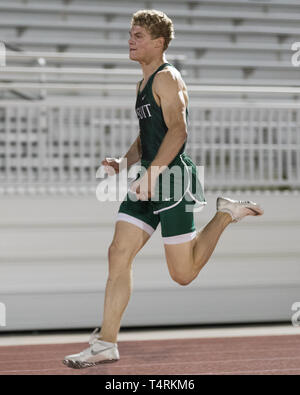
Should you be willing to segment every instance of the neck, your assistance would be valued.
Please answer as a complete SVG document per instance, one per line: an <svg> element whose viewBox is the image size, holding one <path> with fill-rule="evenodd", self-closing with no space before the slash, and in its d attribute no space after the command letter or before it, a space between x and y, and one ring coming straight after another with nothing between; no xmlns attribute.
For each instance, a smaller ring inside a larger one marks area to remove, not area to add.
<svg viewBox="0 0 300 395"><path fill-rule="evenodd" d="M146 80L158 69L160 65L167 62L165 55L166 54L162 54L160 57L153 59L152 59L149 61L141 61L140 63L142 68L144 80Z"/></svg>

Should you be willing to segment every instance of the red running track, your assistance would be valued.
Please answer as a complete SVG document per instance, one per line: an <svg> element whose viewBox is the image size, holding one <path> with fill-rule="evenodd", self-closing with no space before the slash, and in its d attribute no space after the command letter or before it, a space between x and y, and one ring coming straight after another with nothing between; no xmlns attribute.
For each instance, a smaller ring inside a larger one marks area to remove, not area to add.
<svg viewBox="0 0 300 395"><path fill-rule="evenodd" d="M168 375L187 375L191 374L202 375L220 374L225 375L235 374L266 375L300 375L300 335L273 336L191 339L132 341L123 341L118 343L121 360L116 362L82 370L73 370L63 365L61 361L65 355L76 353L87 347L87 343L73 344L30 345L22 346L8 346L0 347L0 375L46 375L50 374L61 375Z"/></svg>

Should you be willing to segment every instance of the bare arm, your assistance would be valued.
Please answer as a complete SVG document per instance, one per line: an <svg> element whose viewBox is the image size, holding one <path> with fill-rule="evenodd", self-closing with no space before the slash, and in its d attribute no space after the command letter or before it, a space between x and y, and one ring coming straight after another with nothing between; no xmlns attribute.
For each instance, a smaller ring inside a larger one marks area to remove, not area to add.
<svg viewBox="0 0 300 395"><path fill-rule="evenodd" d="M155 93L159 96L165 122L168 130L154 159L151 164L152 171L154 166L156 170L154 173L157 177L171 161L175 158L187 137L186 116L186 107L183 90L183 82L181 81L169 71L164 71L164 72L157 74L153 87Z"/></svg>

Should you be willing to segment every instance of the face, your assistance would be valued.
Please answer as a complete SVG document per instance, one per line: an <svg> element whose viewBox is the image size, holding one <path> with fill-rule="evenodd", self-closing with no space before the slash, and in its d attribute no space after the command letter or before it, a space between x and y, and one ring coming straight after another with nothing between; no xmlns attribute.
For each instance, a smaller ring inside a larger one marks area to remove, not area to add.
<svg viewBox="0 0 300 395"><path fill-rule="evenodd" d="M131 60L140 61L144 61L151 58L155 56L160 49L161 45L160 39L152 39L151 36L143 26L134 25L129 32L129 36L130 36L128 41L129 45L129 56Z"/></svg>

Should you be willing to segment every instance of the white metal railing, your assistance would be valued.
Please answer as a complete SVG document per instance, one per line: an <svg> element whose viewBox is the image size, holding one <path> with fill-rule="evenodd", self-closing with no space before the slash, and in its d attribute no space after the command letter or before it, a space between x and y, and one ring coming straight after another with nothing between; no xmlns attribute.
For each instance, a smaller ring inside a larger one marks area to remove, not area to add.
<svg viewBox="0 0 300 395"><path fill-rule="evenodd" d="M96 171L105 156L123 156L138 134L138 122L131 104L117 104L107 101L99 104L83 102L49 104L0 102L0 180L2 191L18 189L25 191L27 186L36 191L38 187L63 188L79 190L81 186L94 188L98 182L95 177ZM283 104L257 103L253 104L235 103L207 103L197 102L190 106L189 136L186 150L197 164L205 166L205 189L219 188L224 189L244 188L263 189L283 188L300 189L300 105L287 103Z"/></svg>
<svg viewBox="0 0 300 395"><path fill-rule="evenodd" d="M89 90L92 91L110 90L123 91L135 91L136 87L135 84L130 84L98 83L63 83L55 82L51 83L29 82L8 82L6 83L0 83L0 89L37 89L56 90L61 91L67 89L71 91ZM265 86L223 85L194 85L189 85L188 90L191 93L229 93L227 94L238 93L243 94L250 93L286 95L287 94L291 94L300 95L300 87L286 86Z"/></svg>
<svg viewBox="0 0 300 395"><path fill-rule="evenodd" d="M205 166L205 182L207 187L214 188L228 188L240 187L262 189L285 187L296 189L300 187L300 106L288 104L280 105L266 103L246 104L220 103L218 106L215 102L210 108L206 105L193 107L191 114L191 132L189 147L192 156L197 162L201 161Z"/></svg>

